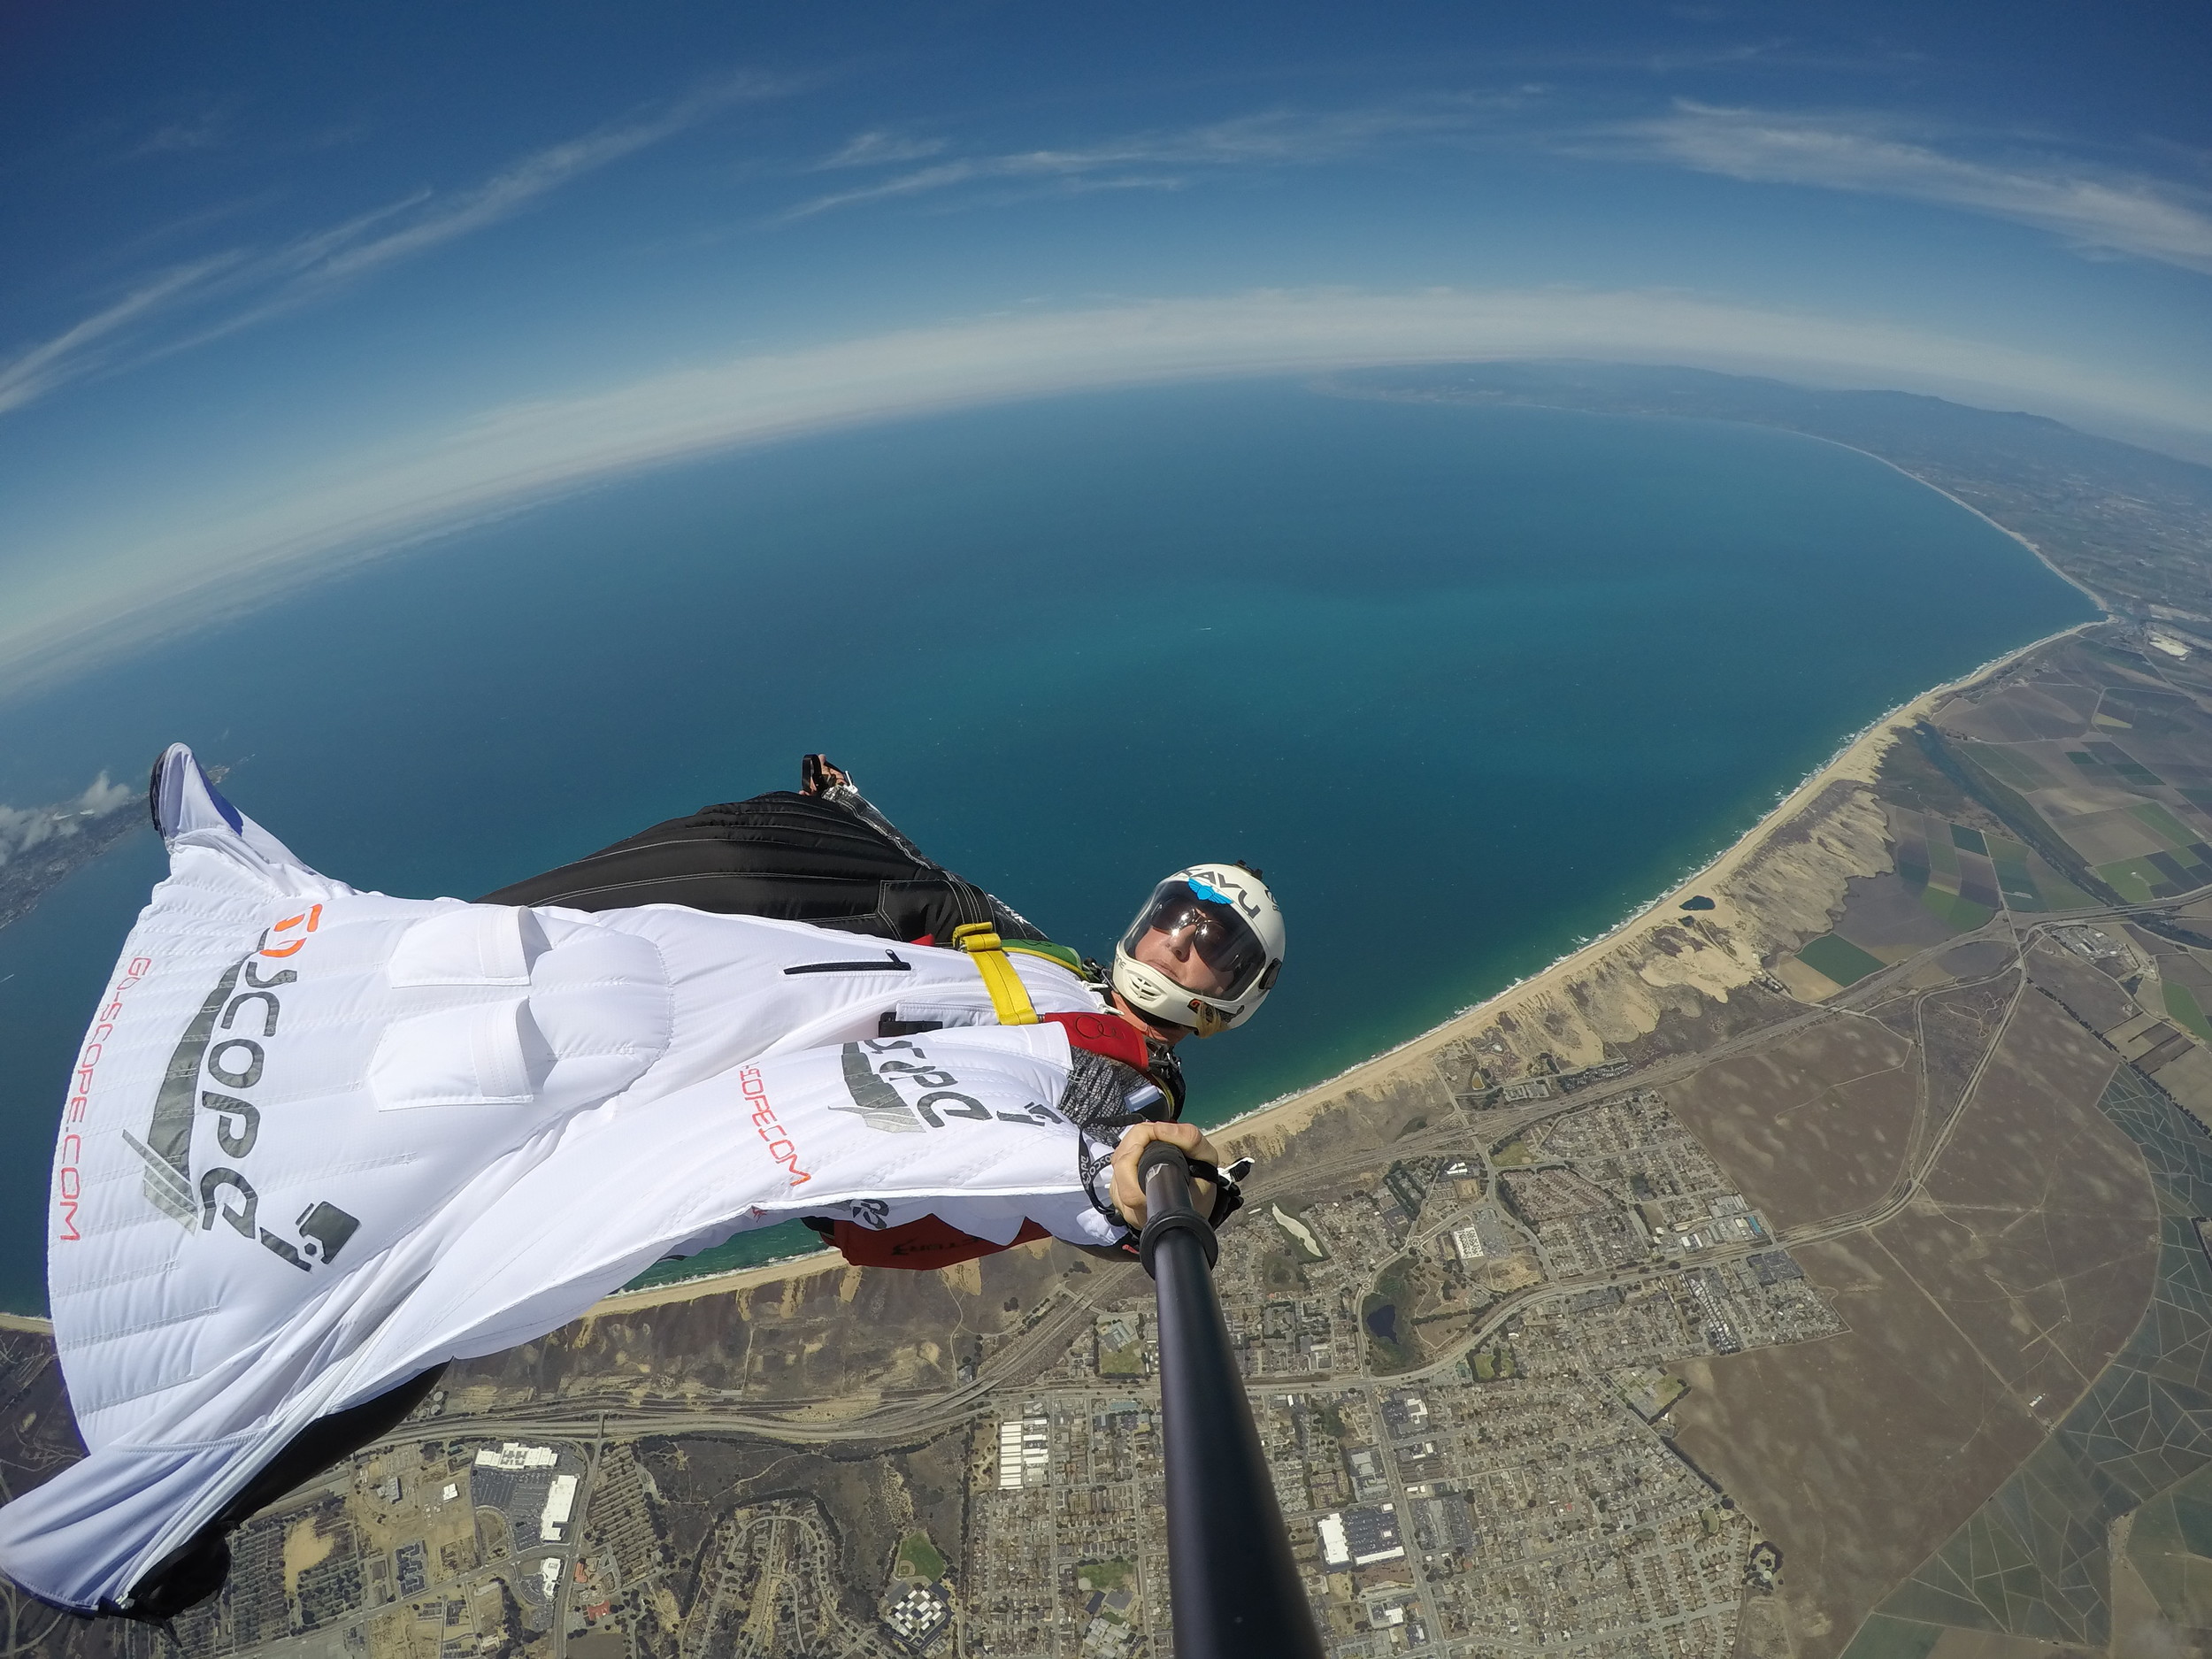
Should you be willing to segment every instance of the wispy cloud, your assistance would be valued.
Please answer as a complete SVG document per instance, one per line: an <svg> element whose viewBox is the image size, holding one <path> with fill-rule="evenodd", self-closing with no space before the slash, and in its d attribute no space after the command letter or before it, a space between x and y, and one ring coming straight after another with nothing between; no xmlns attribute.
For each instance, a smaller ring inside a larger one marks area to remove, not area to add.
<svg viewBox="0 0 2212 1659"><path fill-rule="evenodd" d="M2024 224L2056 234L2082 250L2125 254L2212 273L2212 195L2145 176L2049 157L2003 161L1977 159L1945 148L1893 118L1859 114L1811 116L1680 103L1664 117L1617 127L1594 146L1598 153L1637 155L1747 181L1790 183L1931 203Z"/></svg>
<svg viewBox="0 0 2212 1659"><path fill-rule="evenodd" d="M899 164L926 159L942 153L949 145L943 138L923 138L898 135L876 129L857 134L837 151L815 164L816 171Z"/></svg>
<svg viewBox="0 0 2212 1659"><path fill-rule="evenodd" d="M240 256L225 255L174 268L158 275L58 335L27 350L0 367L0 413L30 403L61 385L99 369L110 357L116 336L146 319L200 296L218 273L235 266Z"/></svg>
<svg viewBox="0 0 2212 1659"><path fill-rule="evenodd" d="M1658 51L1643 59L1643 66L1652 73L1664 75L1698 70L1733 68L1786 57L1781 41L1767 40Z"/></svg>
<svg viewBox="0 0 2212 1659"><path fill-rule="evenodd" d="M89 820L107 816L139 800L139 792L125 785L112 783L103 771L81 795L58 803L23 810L0 803L0 866L50 841L68 839L81 833Z"/></svg>
<svg viewBox="0 0 2212 1659"><path fill-rule="evenodd" d="M1013 150L936 159L947 147L939 142L924 150L876 133L864 134L815 167L849 169L926 159L931 165L812 197L788 209L780 218L787 221L872 204L931 196L967 187L1002 187L1008 183L1070 187L1174 188L1190 173L1240 167L1311 165L1367 152L1389 142L1466 134L1488 123L1520 96L1463 95L1332 112L1266 111L1185 128L1148 130L1081 145Z"/></svg>
<svg viewBox="0 0 2212 1659"><path fill-rule="evenodd" d="M372 239L334 248L301 271L302 280L326 284L345 280L381 265L406 258L502 221L572 181L675 135L714 111L742 97L762 96L770 84L749 76L687 99L653 119L588 134L541 150L471 188L442 198L432 193L421 198L425 210L410 222Z"/></svg>
<svg viewBox="0 0 2212 1659"><path fill-rule="evenodd" d="M257 488L254 505L201 513L188 526L137 542L92 534L35 550L0 598L0 687L11 690L190 623L245 594L269 595L309 575L482 518L657 465L825 430L1031 396L1225 376L1488 358L1559 357L1685 364L1862 386L1898 386L2059 412L2096 408L2212 432L2212 396L2053 357L1865 319L1752 307L1656 291L1514 290L1417 292L1271 291L988 317L659 373L587 395L508 404L380 449L377 459L289 492Z"/></svg>
<svg viewBox="0 0 2212 1659"><path fill-rule="evenodd" d="M1541 150L1597 160L1654 162L1756 182L1788 183L1936 204L2034 227L2088 252L2132 256L2212 273L2212 189L2043 151L1991 159L2002 147L1988 136L1932 134L1901 118L1867 113L1804 114L1677 101L1663 115L1595 126L1571 113L1554 88L1534 85L1509 91L1465 92L1332 111L1270 111L1184 128L1149 129L1079 144L956 154L942 141L865 131L807 171L875 172L879 175L810 196L777 215L784 223L869 205L947 196L958 204L997 204L1042 190L1176 187L1214 171L1323 165L1425 144L1480 150ZM1715 49L1697 60L1710 65L1764 61L1778 49L1760 43Z"/></svg>
<svg viewBox="0 0 2212 1659"><path fill-rule="evenodd" d="M731 77L630 123L601 128L534 152L472 186L446 191L423 188L273 246L238 248L148 277L90 316L0 364L0 413L17 409L86 376L196 347L325 296L347 284L511 219L573 181L672 137L733 103L772 95L783 86L761 76Z"/></svg>
<svg viewBox="0 0 2212 1659"><path fill-rule="evenodd" d="M165 123L147 136L131 153L135 157L169 153L181 153L220 148L226 143L227 113L219 110L209 110L185 119Z"/></svg>

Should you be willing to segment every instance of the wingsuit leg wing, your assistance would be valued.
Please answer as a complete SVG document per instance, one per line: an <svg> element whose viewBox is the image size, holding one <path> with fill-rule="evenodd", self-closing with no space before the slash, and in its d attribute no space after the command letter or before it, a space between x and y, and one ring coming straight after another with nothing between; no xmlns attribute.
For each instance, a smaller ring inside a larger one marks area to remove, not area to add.
<svg viewBox="0 0 2212 1659"><path fill-rule="evenodd" d="M949 941L957 926L995 919L989 895L912 852L863 818L826 799L776 791L659 824L568 864L495 890L482 902L559 906L589 911L668 902L710 912L793 920L892 940Z"/></svg>

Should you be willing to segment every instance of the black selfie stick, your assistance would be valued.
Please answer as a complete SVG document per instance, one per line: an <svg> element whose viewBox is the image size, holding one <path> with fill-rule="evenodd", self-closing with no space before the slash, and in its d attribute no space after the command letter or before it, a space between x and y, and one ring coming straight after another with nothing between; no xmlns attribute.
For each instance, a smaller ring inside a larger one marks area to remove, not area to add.
<svg viewBox="0 0 2212 1659"><path fill-rule="evenodd" d="M1182 1151L1161 1141L1145 1147L1137 1168L1148 1216L1139 1243L1143 1265L1156 1280L1174 1641L1177 1659L1321 1659L1323 1649L1289 1542L1210 1274L1217 1248L1212 1229L1193 1203L1188 1164Z"/></svg>

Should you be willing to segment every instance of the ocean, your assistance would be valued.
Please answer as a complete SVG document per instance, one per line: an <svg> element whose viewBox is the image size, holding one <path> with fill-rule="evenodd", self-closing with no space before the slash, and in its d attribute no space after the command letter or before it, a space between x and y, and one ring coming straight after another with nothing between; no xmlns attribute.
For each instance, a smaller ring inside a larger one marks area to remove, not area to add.
<svg viewBox="0 0 2212 1659"><path fill-rule="evenodd" d="M2094 613L2085 599L1986 522L1867 457L1793 434L1707 422L1362 400L1280 380L1083 396L816 437L652 474L471 529L323 580L242 617L0 709L0 801L21 806L76 794L102 769L135 785L163 743L180 738L229 772L225 790L313 864L357 885L415 895L479 894L702 804L795 785L802 751L827 751L918 843L1065 941L1102 957L1153 881L1192 858L1241 857L1263 868L1286 908L1291 947L1280 988L1249 1027L1186 1050L1195 1118L1213 1124L1407 1039L1602 931L1733 840L1851 733L1916 692ZM117 948L161 860L147 833L76 874L0 939L0 1308L41 1309L46 1168L67 1069Z"/></svg>

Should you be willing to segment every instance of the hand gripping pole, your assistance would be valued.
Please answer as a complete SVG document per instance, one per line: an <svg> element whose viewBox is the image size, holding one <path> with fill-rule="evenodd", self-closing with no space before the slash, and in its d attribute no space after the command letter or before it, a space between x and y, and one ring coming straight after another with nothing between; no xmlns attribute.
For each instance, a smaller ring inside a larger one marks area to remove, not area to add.
<svg viewBox="0 0 2212 1659"><path fill-rule="evenodd" d="M1321 1659L1323 1648L1290 1546L1210 1273L1217 1246L1211 1228L1194 1207L1186 1156L1164 1141L1146 1146L1137 1167L1148 1216L1140 1240L1141 1259L1156 1281L1173 1628L1177 1659Z"/></svg>

